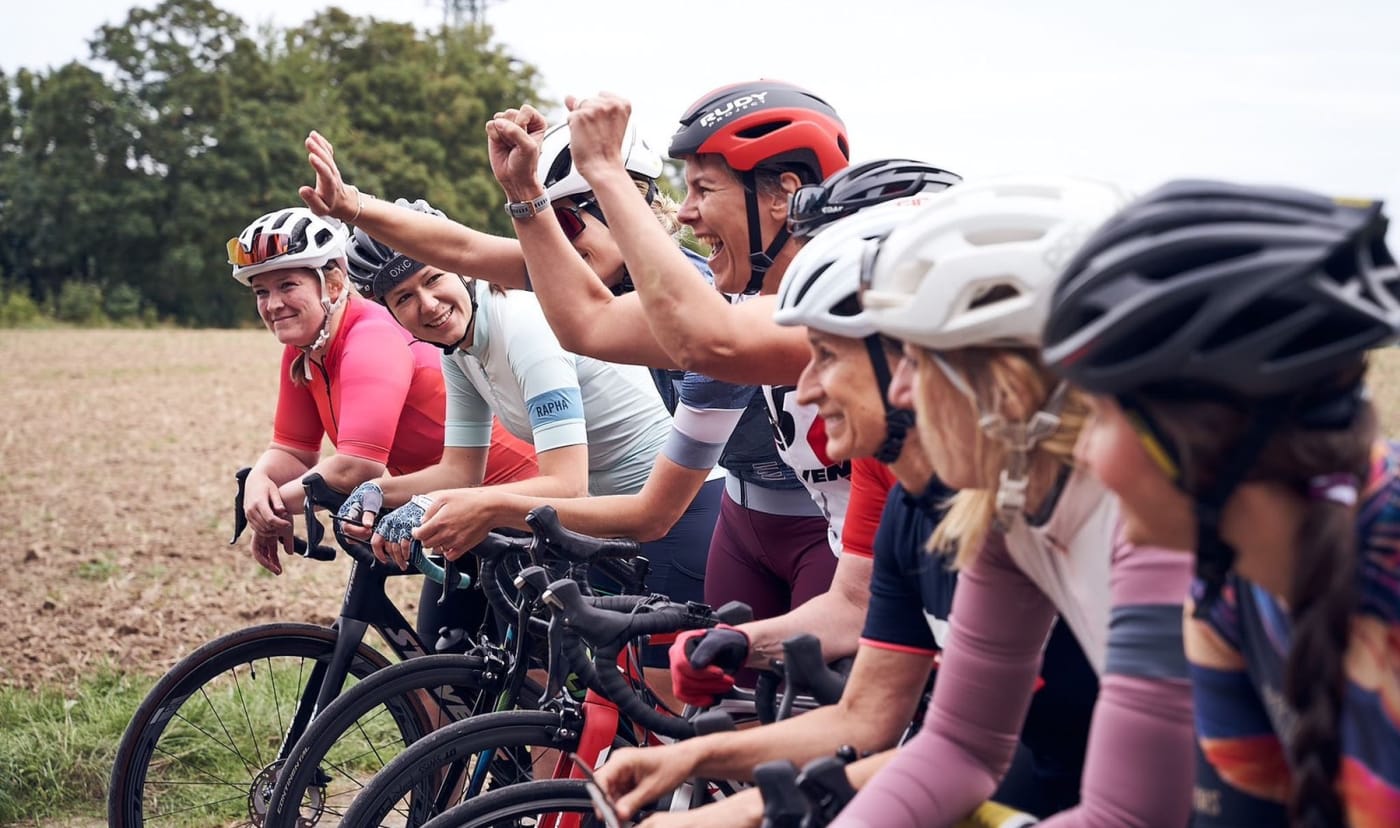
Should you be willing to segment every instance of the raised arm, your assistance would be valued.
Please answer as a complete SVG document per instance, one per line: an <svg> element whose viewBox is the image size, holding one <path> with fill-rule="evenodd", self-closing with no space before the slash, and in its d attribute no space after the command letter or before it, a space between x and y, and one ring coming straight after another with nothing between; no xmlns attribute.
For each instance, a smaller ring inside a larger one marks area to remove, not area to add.
<svg viewBox="0 0 1400 828"><path fill-rule="evenodd" d="M655 218L629 177L618 153L631 107L624 100L605 94L580 103L571 99L570 123L575 165L592 187L628 267L654 337L682 368L732 382L748 384L794 384L811 356L801 327L781 327L772 321L772 302L749 308L761 299L735 306L713 288L694 277L694 268Z"/></svg>
<svg viewBox="0 0 1400 828"><path fill-rule="evenodd" d="M373 197L344 182L334 159L334 148L325 137L314 131L305 140L309 163L316 175L316 186L301 186L298 194L314 213L332 216L361 228L377 240L424 263L455 273L478 278L512 288L528 287L524 258L518 241L477 231L448 219L416 212Z"/></svg>
<svg viewBox="0 0 1400 828"><path fill-rule="evenodd" d="M515 226L535 294L561 345L569 351L613 362L670 368L678 366L651 334L641 302L634 293L615 297L563 232L552 209L527 218L515 219ZM546 130L544 117L529 105L500 113L486 126L492 167L509 201L530 202L545 193L537 174L540 139ZM596 238L609 232L584 213L586 228L576 241L587 254Z"/></svg>

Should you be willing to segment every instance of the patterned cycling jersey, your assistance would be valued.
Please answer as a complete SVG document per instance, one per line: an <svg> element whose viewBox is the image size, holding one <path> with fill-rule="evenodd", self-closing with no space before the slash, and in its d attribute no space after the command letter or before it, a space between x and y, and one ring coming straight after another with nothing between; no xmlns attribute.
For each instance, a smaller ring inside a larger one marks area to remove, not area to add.
<svg viewBox="0 0 1400 828"><path fill-rule="evenodd" d="M765 404L756 392L757 386L733 384L691 371L684 371L674 385L677 401L673 409L676 418L675 431L665 450L667 458L687 468L711 468L717 465L734 477L747 483L770 489L797 489L801 485L792 470L780 459L765 412ZM713 276L706 259L682 247L682 252L703 278L712 286Z"/></svg>
<svg viewBox="0 0 1400 828"><path fill-rule="evenodd" d="M1186 632L1195 700L1196 728L1202 753L1211 766L1204 768L1195 799L1197 825L1264 825L1289 825L1284 803L1291 786L1287 755L1280 735L1292 731L1296 719L1283 690L1291 635L1290 617L1282 602L1261 587L1234 575L1206 619L1188 621ZM1400 824L1400 542L1400 444L1378 443L1373 451L1372 468L1357 518L1357 605L1351 620L1351 642L1346 655L1343 710L1337 727L1342 757L1336 784L1345 804L1348 825L1373 828Z"/></svg>
<svg viewBox="0 0 1400 828"><path fill-rule="evenodd" d="M479 280L475 285L478 307L471 346L442 357L442 371L448 394L445 440L447 446L486 446L493 411L510 433L534 444L536 454L569 445L588 445L590 494L630 494L641 490L672 424L645 367L614 364L569 353L559 345L532 293L512 290L500 296Z"/></svg>
<svg viewBox="0 0 1400 828"><path fill-rule="evenodd" d="M842 552L841 535L850 496L851 461L833 461L826 453L826 435L824 423L815 405L797 403L795 386L764 386L760 389L767 405L779 456L783 462L795 472L828 522L828 540L835 555Z"/></svg>
<svg viewBox="0 0 1400 828"><path fill-rule="evenodd" d="M415 471L437 463L442 453L444 390L435 349L423 343L412 344L412 338L381 305L353 296L346 304L340 324L320 364L311 361L313 377L301 386L291 380L290 367L300 351L290 345L284 349L273 441L290 448L319 453L324 434L341 454L384 464L392 475Z"/></svg>

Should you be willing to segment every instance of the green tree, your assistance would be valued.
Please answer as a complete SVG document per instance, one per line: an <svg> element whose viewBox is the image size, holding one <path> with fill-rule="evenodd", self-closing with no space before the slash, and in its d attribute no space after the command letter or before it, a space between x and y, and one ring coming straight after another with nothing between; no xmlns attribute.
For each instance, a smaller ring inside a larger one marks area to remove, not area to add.
<svg viewBox="0 0 1400 828"><path fill-rule="evenodd" d="M341 147L348 177L382 196L425 196L454 217L485 230L510 232L487 161L483 125L491 112L537 99L535 72L492 44L489 30L479 25L445 26L434 33L329 9L288 31L267 27L251 35L242 20L207 0L165 0L152 8L133 8L123 22L98 29L91 41L91 66L76 62L44 74L21 69L13 78L0 74L0 273L34 299L52 304L69 280L97 286L114 312L140 303L143 312L198 325L229 325L253 318L246 291L228 277L223 242L263 212L299 203L295 188L311 179L302 142L309 129L320 129ZM69 288L70 300L88 288Z"/></svg>

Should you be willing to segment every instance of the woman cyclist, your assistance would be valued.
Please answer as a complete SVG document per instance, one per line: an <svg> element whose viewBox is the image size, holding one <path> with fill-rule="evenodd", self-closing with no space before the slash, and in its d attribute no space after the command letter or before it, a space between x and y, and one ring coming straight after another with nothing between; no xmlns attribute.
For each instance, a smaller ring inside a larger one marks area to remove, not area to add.
<svg viewBox="0 0 1400 828"><path fill-rule="evenodd" d="M1058 612L1101 677L1078 806L1048 819L1048 825L1183 825L1189 813L1191 794L1191 711L1179 620L1190 572L1179 553L1135 545L1118 538L1119 507L1096 480L1073 465L1070 454L1086 413L1082 395L1057 381L1042 365L1036 348L1058 265L1124 201L1118 189L1086 180L1028 177L963 184L946 192L915 220L891 232L874 257L862 306L879 332L905 342L905 357L895 379L896 394L912 394L920 440L939 479L958 490L929 545L951 555L960 572L949 635L931 704L920 731L871 779L833 825L847 826L951 825L992 796L1009 763L1031 697L1045 642ZM859 763L851 768L853 778L868 773Z"/></svg>
<svg viewBox="0 0 1400 828"><path fill-rule="evenodd" d="M557 344L532 293L499 289L419 262L357 231L350 256L352 274L415 337L443 348L442 367L448 391L444 462L414 474L367 483L348 501L343 513L371 526L381 504L400 505L374 529L374 547L403 565L414 538L456 559L495 526L505 524L526 528L523 511L511 520L497 520L486 504L505 493L550 500L588 495L626 495L641 490L670 429L670 420L645 369L571 355ZM689 566L683 556L707 541L714 522L713 501L695 497L672 532L642 548L652 563L648 586L678 600L700 600L702 566ZM493 411L513 434L534 443L540 475L526 482L479 489L482 446ZM430 213L432 208L420 200L410 209Z"/></svg>
<svg viewBox="0 0 1400 828"><path fill-rule="evenodd" d="M861 638L855 665L840 703L772 726L700 738L673 746L618 753L600 772L605 784L629 790L624 807L653 798L689 775L746 776L758 762L783 758L803 763L848 744L869 752L892 746L909 725L946 634L956 575L919 550L938 520L939 504L951 494L935 481L914 432L893 438L899 429L883 397L890 380L888 366L899 357L899 349L886 347L860 312L856 295L865 247L919 212L907 199L841 219L804 246L788 270L779 293L779 323L806 325L813 356L798 385L798 396L819 408L827 424L832 456L854 459L851 507L845 526L841 575L849 559L867 555L861 607L870 599L863 633L860 617L845 620ZM1050 640L1045 688L1038 695L1026 730L1030 779L1021 793L1044 802L1019 802L1053 811L1077 799L1079 766L1095 690L1093 673L1066 630L1058 629ZM658 817L657 824L753 824L762 808L754 791L687 815ZM887 470L869 454L887 455L892 448L896 456ZM874 556L874 577L869 576L870 554Z"/></svg>
<svg viewBox="0 0 1400 828"><path fill-rule="evenodd" d="M1195 612L1185 624L1201 762L1194 825L1394 826L1400 811L1400 594L1394 538L1400 519L1400 447L1378 439L1376 413L1365 388L1365 350L1392 343L1400 333L1400 273L1384 241L1387 222L1379 202L1331 199L1299 190L1185 180L1166 185L1131 205L1097 233L1067 267L1055 291L1045 342L1047 363L1094 395L1094 420L1079 450L1092 469L1119 495L1131 539L1196 550Z"/></svg>
<svg viewBox="0 0 1400 828"><path fill-rule="evenodd" d="M591 187L626 262L640 301L636 318L648 326L659 349L685 369L735 383L772 383L761 386L782 459L808 489L819 513L785 496L779 501L766 482L761 486L730 476L721 508L722 520L741 526L738 542L716 535L706 571L707 599L712 605L735 599L749 603L758 618L777 616L828 590L834 570L849 487L850 466L827 455L823 428L812 407L796 405L792 385L807 362L808 348L800 330L780 328L771 321L773 294L796 248L786 228L789 196L802 184L815 184L848 164L844 126L828 104L805 90L782 83L759 82L716 90L691 107L671 145L670 155L685 159L688 194L678 216L709 248L714 288L694 278L692 266L650 216L629 181L619 150L630 117L627 102L610 95L569 103L573 166ZM509 113L491 123L503 142L519 147L539 125ZM745 102L733 117L707 119L711 101ZM758 256L735 252L758 244ZM530 197L529 189L512 197Z"/></svg>
<svg viewBox="0 0 1400 828"><path fill-rule="evenodd" d="M245 511L254 533L252 555L264 567L280 575L279 546L291 552L292 516L300 510L304 496L300 478L315 470L335 489L348 492L370 477L411 473L438 462L442 452L444 390L436 353L428 346L414 343L381 307L362 300L346 287L346 234L343 227L299 207L273 211L255 220L226 246L233 277L253 290L260 318L284 346L272 443L255 464L246 482ZM494 424L485 479L502 483L535 475L535 461L529 447ZM421 611L436 604L436 585L425 586L418 629L435 632L439 627ZM337 452L321 459L322 436L328 436Z"/></svg>
<svg viewBox="0 0 1400 828"><path fill-rule="evenodd" d="M680 699L705 707L733 687L735 666L765 667L782 653L782 641L805 632L819 637L828 662L855 654L870 592L872 543L886 498L894 481L884 464L900 456L913 413L892 408L885 397L894 364L872 329L840 302L855 291L855 273L837 265L845 243L859 246L862 239L885 232L902 215L960 179L956 174L909 159L883 159L846 167L819 184L802 186L793 196L788 219L793 238L805 243L844 217L885 202L898 201L904 209L887 211L865 223L842 223L839 239L829 237L807 257L798 277L790 266L781 284L775 321L783 325L806 325L814 356L802 376L810 376L816 366L816 339L830 338L833 347L862 349L863 359L826 361L821 363L865 372L867 364L874 373L877 391L867 402L883 409L885 439L873 449L858 451L832 444L845 442L856 418L821 417L827 438L827 454L837 462L851 461L851 497L842 531L842 554L828 591L785 614L731 628L726 625L681 636L672 648L672 681ZM822 400L805 395L800 380L794 398L801 404L820 407Z"/></svg>

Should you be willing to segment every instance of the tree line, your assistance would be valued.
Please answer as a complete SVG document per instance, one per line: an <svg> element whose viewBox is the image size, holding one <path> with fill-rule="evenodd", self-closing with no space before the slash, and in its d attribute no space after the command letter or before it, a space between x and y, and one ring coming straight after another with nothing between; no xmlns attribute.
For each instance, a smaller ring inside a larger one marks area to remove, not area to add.
<svg viewBox="0 0 1400 828"><path fill-rule="evenodd" d="M165 0L153 9L132 9L121 24L101 27L90 40L90 58L47 71L0 72L0 324L24 323L27 315L48 314L72 322L133 319L202 326L234 326L255 318L246 290L229 278L223 244L255 217L277 207L299 204L295 187L312 181L302 142L309 129L318 129L344 151L339 161L348 179L376 194L423 196L458 220L490 232L510 233L498 186L490 172L482 125L498 109L539 100L537 71L493 43L487 26L450 22L433 32L328 8L296 28L261 27L256 31L209 0Z"/></svg>

